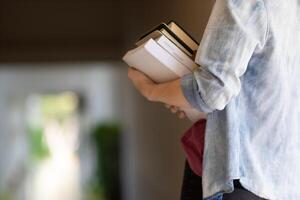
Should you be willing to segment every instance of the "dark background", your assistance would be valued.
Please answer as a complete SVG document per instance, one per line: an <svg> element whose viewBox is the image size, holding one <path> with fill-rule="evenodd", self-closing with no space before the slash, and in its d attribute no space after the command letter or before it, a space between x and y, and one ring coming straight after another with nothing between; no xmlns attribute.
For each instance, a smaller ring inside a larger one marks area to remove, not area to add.
<svg viewBox="0 0 300 200"><path fill-rule="evenodd" d="M199 41L206 24L207 20L213 1L208 1L190 0L186 1L180 0L141 0L0 0L0 62L7 62L72 61L113 60L120 59L123 53L128 49L138 36L157 24L162 21L166 22L172 19L176 21L188 31Z"/></svg>

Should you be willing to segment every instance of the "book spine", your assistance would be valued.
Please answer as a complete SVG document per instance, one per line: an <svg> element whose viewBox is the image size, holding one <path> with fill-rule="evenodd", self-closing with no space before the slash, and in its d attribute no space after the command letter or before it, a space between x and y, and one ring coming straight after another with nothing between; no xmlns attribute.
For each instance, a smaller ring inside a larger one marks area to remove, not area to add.
<svg viewBox="0 0 300 200"><path fill-rule="evenodd" d="M199 45L194 38L179 25L175 22L174 21L170 21L167 25L169 26L172 31L176 33L178 37L182 39L191 49L195 51L197 50Z"/></svg>
<svg viewBox="0 0 300 200"><path fill-rule="evenodd" d="M157 43L172 55L180 62L192 71L199 66L188 56L177 47L174 43L164 36L162 36L156 39Z"/></svg>
<svg viewBox="0 0 300 200"><path fill-rule="evenodd" d="M166 31L164 30L160 31L162 32L164 36L165 36L170 40L179 48L186 54L191 57L192 57L192 54L184 47L172 36Z"/></svg>

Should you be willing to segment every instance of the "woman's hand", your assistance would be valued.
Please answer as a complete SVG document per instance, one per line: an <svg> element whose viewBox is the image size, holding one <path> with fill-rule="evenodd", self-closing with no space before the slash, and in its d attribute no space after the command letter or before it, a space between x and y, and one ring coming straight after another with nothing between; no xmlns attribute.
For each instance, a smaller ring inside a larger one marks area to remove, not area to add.
<svg viewBox="0 0 300 200"><path fill-rule="evenodd" d="M154 95L155 93L154 91L156 86L158 85L147 76L141 72L133 68L129 68L128 71L128 76L132 81L135 86L145 98L151 101L155 101L155 99L156 99ZM173 114L175 114L181 119L185 118L186 116L184 112L180 110L180 108L176 106L165 104L165 107L169 109Z"/></svg>
<svg viewBox="0 0 300 200"><path fill-rule="evenodd" d="M155 101L155 99L153 95L154 93L155 87L158 85L147 76L143 73L139 71L132 67L131 66L128 70L128 77L130 78L134 85L145 98L150 101Z"/></svg>
<svg viewBox="0 0 300 200"><path fill-rule="evenodd" d="M131 67L128 70L128 76L132 81L134 85L144 97L150 101L156 102L160 102L165 104L172 105L176 107L184 108L191 108L191 106L184 96L184 95L181 89L180 82L180 78L177 79L169 82L161 83L160 84L156 83L143 73Z"/></svg>

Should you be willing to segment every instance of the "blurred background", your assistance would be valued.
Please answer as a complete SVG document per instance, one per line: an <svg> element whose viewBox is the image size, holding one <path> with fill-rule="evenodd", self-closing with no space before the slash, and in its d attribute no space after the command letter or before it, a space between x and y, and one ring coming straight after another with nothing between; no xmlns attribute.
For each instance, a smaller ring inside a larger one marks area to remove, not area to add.
<svg viewBox="0 0 300 200"><path fill-rule="evenodd" d="M162 1L158 0L0 0L0 200L155 200L170 200L179 199L184 165L184 155L180 143L181 136L190 124L187 120L179 120L165 109L163 105L150 103L139 95L127 78L127 67L120 58L128 49L133 48L137 38L157 24L171 20L175 20L195 38L200 41L214 1L205 0L166 0Z"/></svg>

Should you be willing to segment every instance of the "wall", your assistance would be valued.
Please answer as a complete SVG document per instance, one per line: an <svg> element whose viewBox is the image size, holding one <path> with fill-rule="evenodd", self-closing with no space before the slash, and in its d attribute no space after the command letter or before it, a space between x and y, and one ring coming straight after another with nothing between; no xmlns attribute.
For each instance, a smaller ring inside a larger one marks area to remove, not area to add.
<svg viewBox="0 0 300 200"><path fill-rule="evenodd" d="M62 61L88 61L111 60L120 59L125 52L141 34L147 31L152 27L163 21L175 20L185 28L199 41L203 32L213 1L211 0L205 0L201 1L195 0L184 1L180 0L103 0L58 0L32 0L28 1L20 0L2 0L0 3L0 62L39 62Z"/></svg>

